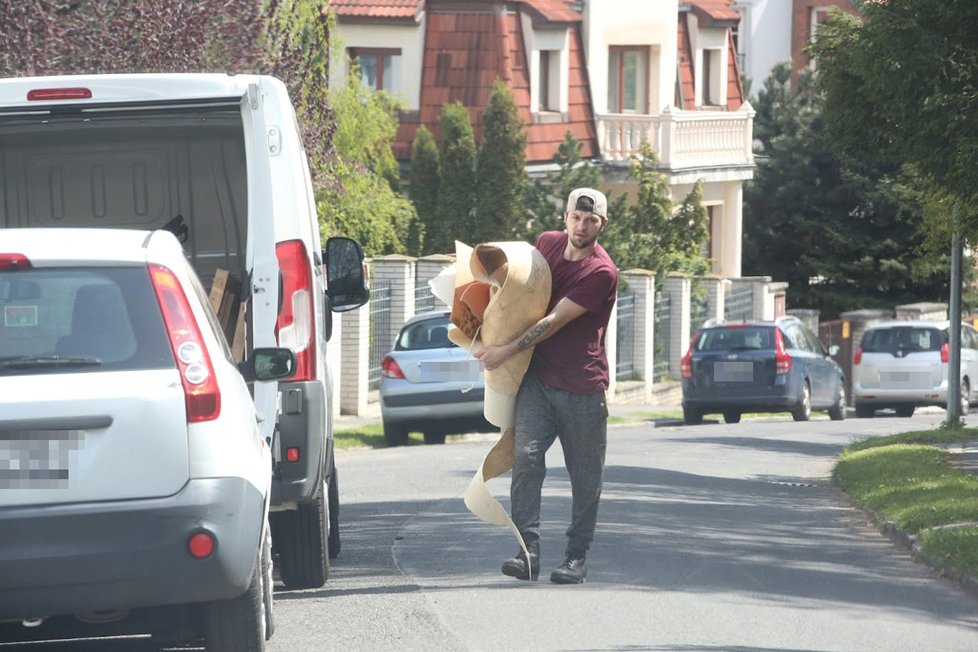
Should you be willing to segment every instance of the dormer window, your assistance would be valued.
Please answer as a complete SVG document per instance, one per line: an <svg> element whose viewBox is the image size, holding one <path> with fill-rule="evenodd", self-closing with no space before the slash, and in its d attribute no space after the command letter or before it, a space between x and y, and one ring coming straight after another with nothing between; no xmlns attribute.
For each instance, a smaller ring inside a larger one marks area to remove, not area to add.
<svg viewBox="0 0 978 652"><path fill-rule="evenodd" d="M349 48L350 59L355 62L362 82L367 86L375 90L382 90L394 93L401 91L401 50L392 48Z"/></svg>
<svg viewBox="0 0 978 652"><path fill-rule="evenodd" d="M612 46L609 51L608 100L609 113L646 113L648 102L649 54L648 47Z"/></svg>
<svg viewBox="0 0 978 652"><path fill-rule="evenodd" d="M702 54L702 73L700 77L700 97L702 106L715 106L721 104L721 57L722 51L715 49L703 49Z"/></svg>
<svg viewBox="0 0 978 652"><path fill-rule="evenodd" d="M537 94L537 110L542 112L551 111L559 111L560 51L541 50L540 54Z"/></svg>

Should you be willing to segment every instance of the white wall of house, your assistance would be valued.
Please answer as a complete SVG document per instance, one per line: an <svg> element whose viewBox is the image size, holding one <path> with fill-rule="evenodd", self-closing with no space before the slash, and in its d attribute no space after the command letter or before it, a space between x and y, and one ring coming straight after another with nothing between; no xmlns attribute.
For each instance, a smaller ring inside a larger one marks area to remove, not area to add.
<svg viewBox="0 0 978 652"><path fill-rule="evenodd" d="M344 48L344 52L351 48L396 48L401 50L400 65L400 75L401 91L397 94L405 103L407 110L415 111L420 109L421 76L424 53L425 20L423 15L419 24L397 25L349 23L343 22L337 26ZM332 62L331 66L330 85L336 87L343 82L349 70L349 65L345 55L341 60Z"/></svg>
<svg viewBox="0 0 978 652"><path fill-rule="evenodd" d="M713 217L713 226L710 236L714 262L712 273L728 278L737 278L741 276L742 268L743 196L743 182L738 180L704 182L702 189L702 202L704 206L712 207ZM681 183L671 185L671 198L674 203L681 202L693 188L693 183Z"/></svg>
<svg viewBox="0 0 978 652"><path fill-rule="evenodd" d="M792 3L788 0L737 0L733 6L740 11L742 18L739 34L742 43L740 49L745 54L743 72L751 81L751 93L756 95L776 63L791 59L791 21Z"/></svg>
<svg viewBox="0 0 978 652"><path fill-rule="evenodd" d="M665 107L673 104L677 65L678 0L602 0L587 2L584 7L584 41L595 114L609 113L608 92L609 49L613 46L645 46L650 48L648 71L648 106L646 113L659 114Z"/></svg>

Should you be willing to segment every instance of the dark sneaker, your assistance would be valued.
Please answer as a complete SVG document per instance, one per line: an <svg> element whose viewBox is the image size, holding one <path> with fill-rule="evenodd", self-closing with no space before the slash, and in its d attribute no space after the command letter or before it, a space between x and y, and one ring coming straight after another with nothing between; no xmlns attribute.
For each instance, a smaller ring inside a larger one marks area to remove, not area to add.
<svg viewBox="0 0 978 652"><path fill-rule="evenodd" d="M528 549L530 553L529 558L529 569L526 555L521 548L515 557L505 560L502 565L502 574L522 580L537 580L540 572L538 546L529 545Z"/></svg>
<svg viewBox="0 0 978 652"><path fill-rule="evenodd" d="M586 577L586 565L584 557L572 557L568 556L565 560L562 565L553 571L550 578L552 583L561 584L579 584L584 582Z"/></svg>

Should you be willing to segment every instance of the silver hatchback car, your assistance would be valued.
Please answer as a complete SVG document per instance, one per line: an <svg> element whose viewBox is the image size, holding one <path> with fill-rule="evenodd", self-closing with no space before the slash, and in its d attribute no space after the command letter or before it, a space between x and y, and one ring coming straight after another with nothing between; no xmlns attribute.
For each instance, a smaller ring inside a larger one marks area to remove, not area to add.
<svg viewBox="0 0 978 652"><path fill-rule="evenodd" d="M872 417L878 409L893 409L898 416L911 417L917 406L937 405L946 408L947 402L949 360L948 321L894 321L879 324L866 331L853 357L852 394L857 417L864 418ZM960 397L962 414L967 414L978 387L978 333L969 325L961 324L961 360Z"/></svg>
<svg viewBox="0 0 978 652"><path fill-rule="evenodd" d="M421 313L408 320L402 328L392 349L382 362L379 396L385 437L388 447L406 444L409 431L423 432L425 444L444 443L447 434L454 433L495 430L484 418L484 378L480 363L467 351L449 341L450 313L444 310Z"/></svg>

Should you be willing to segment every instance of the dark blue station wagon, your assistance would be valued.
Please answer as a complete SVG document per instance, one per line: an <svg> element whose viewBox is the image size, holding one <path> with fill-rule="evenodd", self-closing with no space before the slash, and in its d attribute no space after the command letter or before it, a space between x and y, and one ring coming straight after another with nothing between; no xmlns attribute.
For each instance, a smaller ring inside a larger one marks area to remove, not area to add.
<svg viewBox="0 0 978 652"><path fill-rule="evenodd" d="M726 423L738 423L743 412L790 412L796 422L809 420L812 410L826 410L832 420L844 420L846 413L846 396L844 372L832 358L839 348L826 349L819 339L798 318L789 316L773 321L754 321L730 323L709 321L695 334L689 350L681 362L684 422L688 424L700 424L705 414L721 412Z"/></svg>

